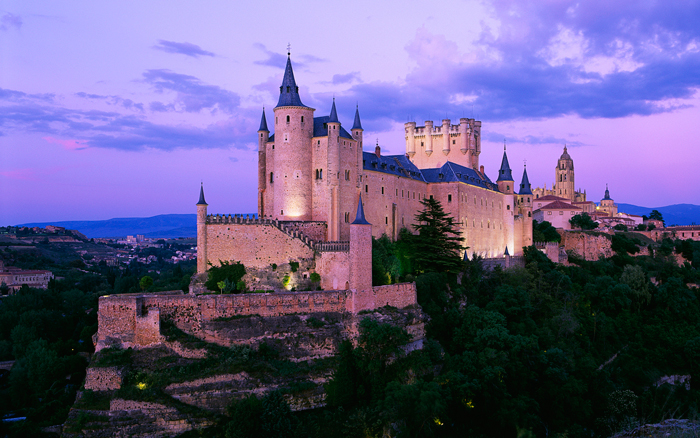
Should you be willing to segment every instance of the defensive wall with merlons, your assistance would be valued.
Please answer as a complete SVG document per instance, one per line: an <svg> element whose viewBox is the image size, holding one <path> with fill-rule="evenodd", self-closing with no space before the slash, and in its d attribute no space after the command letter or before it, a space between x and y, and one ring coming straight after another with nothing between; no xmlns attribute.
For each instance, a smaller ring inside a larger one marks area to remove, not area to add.
<svg viewBox="0 0 700 438"><path fill-rule="evenodd" d="M202 324L221 318L251 315L266 317L321 312L348 312L353 314L386 306L401 308L417 305L416 283L401 283L374 287L367 291L341 290L302 292L260 293L212 295L157 294L130 294L102 296L99 300L98 327L96 338L96 350L115 345L126 347L143 347L164 342L160 331L161 317L172 320L179 327L195 333Z"/></svg>

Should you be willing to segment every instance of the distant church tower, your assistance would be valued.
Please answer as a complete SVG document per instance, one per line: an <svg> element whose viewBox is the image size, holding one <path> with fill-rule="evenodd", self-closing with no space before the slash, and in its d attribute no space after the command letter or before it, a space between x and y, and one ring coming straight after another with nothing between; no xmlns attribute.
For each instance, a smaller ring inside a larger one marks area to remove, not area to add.
<svg viewBox="0 0 700 438"><path fill-rule="evenodd" d="M527 247L533 245L532 228L532 203L533 195L526 168L524 168L523 176L518 194L518 211L521 216L523 221L522 236L522 246Z"/></svg>
<svg viewBox="0 0 700 438"><path fill-rule="evenodd" d="M577 201L575 194L574 173L574 165L571 157L568 153L565 145L564 150L560 158L559 158L555 174L555 195L573 201Z"/></svg>

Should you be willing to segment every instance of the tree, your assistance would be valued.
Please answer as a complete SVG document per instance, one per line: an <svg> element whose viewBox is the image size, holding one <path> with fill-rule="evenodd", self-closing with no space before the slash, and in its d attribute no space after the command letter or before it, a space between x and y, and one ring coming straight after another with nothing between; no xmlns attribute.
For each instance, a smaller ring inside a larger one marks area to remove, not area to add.
<svg viewBox="0 0 700 438"><path fill-rule="evenodd" d="M546 221L539 222L533 219L533 241L538 242L561 242L561 236L552 225L550 222Z"/></svg>
<svg viewBox="0 0 700 438"><path fill-rule="evenodd" d="M662 213L657 210L652 210L652 211L649 216L649 219L661 221L664 225L665 227L665 222L663 218Z"/></svg>
<svg viewBox="0 0 700 438"><path fill-rule="evenodd" d="M584 213L586 212L573 216L569 221L572 227L581 229L582 230L591 230L597 228L598 224L592 220L588 213Z"/></svg>
<svg viewBox="0 0 700 438"><path fill-rule="evenodd" d="M239 262L231 263L227 261L221 261L219 267L214 266L210 266L208 270L208 281L204 284L210 291L221 291L218 285L219 282L224 281L228 281L231 286L231 290L242 278L246 272L245 267Z"/></svg>
<svg viewBox="0 0 700 438"><path fill-rule="evenodd" d="M146 291L147 290L152 286L154 282L153 278L147 275L141 278L139 282L139 285L142 291Z"/></svg>
<svg viewBox="0 0 700 438"><path fill-rule="evenodd" d="M445 213L440 203L432 198L424 198L421 202L424 208L415 218L417 223L414 227L419 233L413 239L414 261L416 270L426 272L458 272L462 267L462 261L460 255L463 240L452 217Z"/></svg>

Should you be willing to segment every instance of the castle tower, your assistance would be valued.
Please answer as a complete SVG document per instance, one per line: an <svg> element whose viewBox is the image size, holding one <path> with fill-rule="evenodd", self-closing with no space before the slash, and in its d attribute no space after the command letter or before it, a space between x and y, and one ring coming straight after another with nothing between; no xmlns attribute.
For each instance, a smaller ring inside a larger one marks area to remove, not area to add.
<svg viewBox="0 0 700 438"><path fill-rule="evenodd" d="M363 129L361 125L360 117L359 112L359 108L360 107L356 106L356 110L353 125L351 129L351 133L353 138L357 143L357 170L355 174L356 179L359 188L360 182L359 176L362 171L363 167L363 156L362 152L363 144Z"/></svg>
<svg viewBox="0 0 700 438"><path fill-rule="evenodd" d="M416 152L415 142L416 122L405 122L406 142L406 152L409 157L409 159L413 159Z"/></svg>
<svg viewBox="0 0 700 438"><path fill-rule="evenodd" d="M311 140L313 133L313 119L314 109L302 104L299 94L299 89L295 81L289 53L277 105L274 109L275 119L275 153L273 169L270 179L270 185L274 185L273 203L275 211L266 213L280 220L312 220L312 179Z"/></svg>
<svg viewBox="0 0 700 438"><path fill-rule="evenodd" d="M554 195L574 201L576 201L575 194L574 167L573 161L570 155L568 154L566 145L564 147L564 151L559 159L555 173L555 180Z"/></svg>
<svg viewBox="0 0 700 438"><path fill-rule="evenodd" d="M203 189L203 183L200 188L200 193L199 200L197 204L197 274L204 274L207 270L207 237L206 232L207 204L205 200Z"/></svg>
<svg viewBox="0 0 700 438"><path fill-rule="evenodd" d="M504 152L497 182L500 192L502 193L511 195L514 194L514 181L512 177L512 174L507 157L506 151L505 140L504 143Z"/></svg>
<svg viewBox="0 0 700 438"><path fill-rule="evenodd" d="M472 169L479 169L479 156L481 152L481 138L480 133L481 125L481 121L477 121L472 119L472 123L473 127L471 134L472 138L472 148L471 146L472 154L471 158L472 160Z"/></svg>
<svg viewBox="0 0 700 438"><path fill-rule="evenodd" d="M266 146L269 139L269 130L267 124L265 112L263 107L261 122L258 132L258 180L258 218L264 218L267 213L264 208L264 201L267 177L266 156Z"/></svg>
<svg viewBox="0 0 700 438"><path fill-rule="evenodd" d="M338 119L334 98L329 119L327 123L328 135L328 180L330 184L330 192L331 198L328 225L328 238L331 242L340 240L340 177L340 134L341 124Z"/></svg>
<svg viewBox="0 0 700 438"><path fill-rule="evenodd" d="M499 190L503 195L503 200L504 206L502 216L504 239L506 243L506 253L509 246L511 250L515 250L515 231L514 227L515 203L515 190L514 183L506 152L505 141L504 143L504 152L497 182Z"/></svg>
<svg viewBox="0 0 700 438"><path fill-rule="evenodd" d="M350 226L349 272L350 282L350 289L354 290L353 297L352 311L357 312L366 309L374 308L372 288L372 226L365 218L361 194L360 194L358 202L356 217Z"/></svg>
<svg viewBox="0 0 700 438"><path fill-rule="evenodd" d="M522 228L522 239L521 243L523 247L527 247L533 245L532 230L532 202L533 194L525 166L519 192L518 193L518 211L522 218L523 223Z"/></svg>

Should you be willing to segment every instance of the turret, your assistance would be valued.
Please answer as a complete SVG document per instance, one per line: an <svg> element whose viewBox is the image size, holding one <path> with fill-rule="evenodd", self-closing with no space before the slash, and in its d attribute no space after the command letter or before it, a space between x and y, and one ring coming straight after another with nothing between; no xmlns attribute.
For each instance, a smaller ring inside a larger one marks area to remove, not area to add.
<svg viewBox="0 0 700 438"><path fill-rule="evenodd" d="M267 173L266 152L266 145L269 140L269 131L267 125L266 117L264 108L263 108L260 126L258 133L258 182L258 189L259 193L258 198L258 217L264 217L266 213L264 210L264 197L267 181L266 177Z"/></svg>
<svg viewBox="0 0 700 438"><path fill-rule="evenodd" d="M198 203L196 204L197 208L197 274L204 274L207 270L207 237L206 232L207 204L205 200L203 189L203 182L200 188L200 194Z"/></svg>
<svg viewBox="0 0 700 438"><path fill-rule="evenodd" d="M450 144L451 140L450 135L450 119L443 119L442 122L442 130L441 128L443 142L442 149L443 154L447 156L450 152L451 148Z"/></svg>
<svg viewBox="0 0 700 438"><path fill-rule="evenodd" d="M330 186L331 203L328 224L328 236L329 240L334 241L340 240L340 198L339 185L341 176L340 161L340 131L341 125L338 119L335 102L334 98L330 114L327 124L328 140L328 179Z"/></svg>
<svg viewBox="0 0 700 438"><path fill-rule="evenodd" d="M425 121L425 153L428 157L433 153L433 121Z"/></svg>
<svg viewBox="0 0 700 438"><path fill-rule="evenodd" d="M416 122L405 122L406 140L406 152L411 160L416 153L415 148L415 138Z"/></svg>
<svg viewBox="0 0 700 438"><path fill-rule="evenodd" d="M372 226L365 218L361 195L360 195L355 219L350 226L349 272L350 280L350 287L353 291L353 301L351 311L356 313L362 310L373 309L375 305L372 288Z"/></svg>
<svg viewBox="0 0 700 438"><path fill-rule="evenodd" d="M522 241L522 246L527 247L532 245L532 199L533 195L525 166L523 173L523 175L518 194L518 212L522 217L523 223L522 234L523 232Z"/></svg>
<svg viewBox="0 0 700 438"><path fill-rule="evenodd" d="M481 142L480 133L481 123L480 121L472 120L473 127L472 128L472 135L474 143L474 147L472 151L472 166L475 170L479 168L479 156L481 152Z"/></svg>
<svg viewBox="0 0 700 438"><path fill-rule="evenodd" d="M314 109L303 105L300 98L299 89L295 81L289 52L277 106L274 108L275 118L275 148L273 169L267 168L268 175L272 173L270 185L274 184L273 197L273 211L265 213L280 220L312 220L312 153L311 140L313 133L313 119Z"/></svg>
<svg viewBox="0 0 700 438"><path fill-rule="evenodd" d="M353 125L351 131L353 139L357 142L357 148L356 152L357 156L357 171L355 172L357 181L359 185L359 175L362 171L363 167L363 156L362 152L363 144L363 130L360 119L359 111L359 107L357 105Z"/></svg>
<svg viewBox="0 0 700 438"><path fill-rule="evenodd" d="M514 193L514 181L512 177L512 173L509 164L506 152L505 140L504 142L504 152L501 166L499 170L499 175L497 181L500 192L511 195Z"/></svg>
<svg viewBox="0 0 700 438"><path fill-rule="evenodd" d="M460 134L460 152L465 155L468 151L469 147L468 143L469 139L469 124L467 118L460 118L459 132Z"/></svg>

